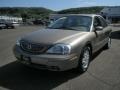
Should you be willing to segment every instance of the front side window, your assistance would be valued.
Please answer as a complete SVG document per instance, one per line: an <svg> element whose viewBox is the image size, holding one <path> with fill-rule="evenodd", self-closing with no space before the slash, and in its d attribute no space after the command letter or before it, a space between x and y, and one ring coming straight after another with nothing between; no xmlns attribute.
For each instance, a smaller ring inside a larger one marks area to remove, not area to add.
<svg viewBox="0 0 120 90"><path fill-rule="evenodd" d="M103 27L104 27L104 28L108 26L105 20L101 17L99 17Z"/></svg>
<svg viewBox="0 0 120 90"><path fill-rule="evenodd" d="M100 19L97 17L95 17L94 22L94 27L101 26L102 26Z"/></svg>
<svg viewBox="0 0 120 90"><path fill-rule="evenodd" d="M92 22L92 17L86 16L66 16L68 17L64 17L59 19L53 23L48 26L48 28L55 29L62 29L69 30L67 29L72 30L85 31L90 31L90 27Z"/></svg>

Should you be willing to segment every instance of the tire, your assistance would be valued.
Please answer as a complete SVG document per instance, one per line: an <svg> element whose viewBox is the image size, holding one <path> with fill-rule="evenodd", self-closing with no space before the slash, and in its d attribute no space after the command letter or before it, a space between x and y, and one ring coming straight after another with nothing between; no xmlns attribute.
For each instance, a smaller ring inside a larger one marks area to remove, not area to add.
<svg viewBox="0 0 120 90"><path fill-rule="evenodd" d="M6 26L5 29L8 29L8 26Z"/></svg>
<svg viewBox="0 0 120 90"><path fill-rule="evenodd" d="M85 46L87 47L84 47L81 53L78 65L77 70L78 72L82 73L86 72L89 66L89 64L91 60L92 55L91 50L89 46Z"/></svg>
<svg viewBox="0 0 120 90"><path fill-rule="evenodd" d="M109 39L107 43L106 45L105 43L104 49L109 49L111 46L111 38L109 36Z"/></svg>
<svg viewBox="0 0 120 90"><path fill-rule="evenodd" d="M2 28L4 27L0 27L0 30L4 29Z"/></svg>
<svg viewBox="0 0 120 90"><path fill-rule="evenodd" d="M11 29L14 29L16 27L12 26L11 25Z"/></svg>

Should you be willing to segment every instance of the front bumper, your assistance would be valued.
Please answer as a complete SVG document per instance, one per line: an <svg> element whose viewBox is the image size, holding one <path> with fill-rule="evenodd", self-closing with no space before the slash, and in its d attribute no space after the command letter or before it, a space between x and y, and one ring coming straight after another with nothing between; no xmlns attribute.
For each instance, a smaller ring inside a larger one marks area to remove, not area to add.
<svg viewBox="0 0 120 90"><path fill-rule="evenodd" d="M15 45L13 49L14 54L17 59L22 63L33 67L43 69L47 69L53 71L63 71L68 70L74 68L76 68L78 65L78 60L79 60L77 56L75 54L69 55L54 55L46 54L34 55L26 53L22 50L21 49L19 46ZM24 56L25 57L29 57L29 63L26 63L25 60L24 61L22 57Z"/></svg>

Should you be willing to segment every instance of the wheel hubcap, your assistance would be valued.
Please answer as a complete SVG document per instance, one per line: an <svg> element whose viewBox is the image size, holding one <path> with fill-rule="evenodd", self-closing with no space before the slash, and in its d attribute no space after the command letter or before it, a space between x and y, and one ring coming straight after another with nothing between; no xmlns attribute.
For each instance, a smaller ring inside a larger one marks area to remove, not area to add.
<svg viewBox="0 0 120 90"><path fill-rule="evenodd" d="M90 56L89 50L85 50L83 54L82 62L82 66L84 70L85 69L88 67Z"/></svg>

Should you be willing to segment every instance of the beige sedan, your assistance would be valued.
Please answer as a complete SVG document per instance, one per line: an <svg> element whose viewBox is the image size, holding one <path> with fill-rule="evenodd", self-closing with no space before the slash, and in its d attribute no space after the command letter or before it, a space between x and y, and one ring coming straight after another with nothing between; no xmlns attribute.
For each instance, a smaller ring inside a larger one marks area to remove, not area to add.
<svg viewBox="0 0 120 90"><path fill-rule="evenodd" d="M111 32L111 28L106 22L100 15L84 14L80 14L78 15L71 15L64 17L61 18L57 20L46 28L45 29L36 31L28 34L18 40L17 41L14 47L14 54L17 59L22 63L26 65L42 69L46 69L54 71L63 71L75 68L78 70L76 71L84 72L87 70L92 57L93 53L97 52L98 50L104 47L105 48L110 48L111 42L110 36Z"/></svg>

